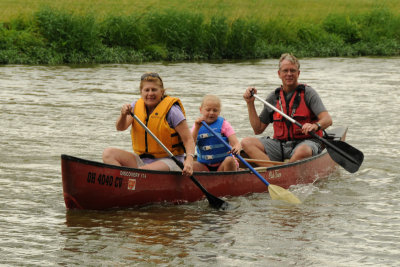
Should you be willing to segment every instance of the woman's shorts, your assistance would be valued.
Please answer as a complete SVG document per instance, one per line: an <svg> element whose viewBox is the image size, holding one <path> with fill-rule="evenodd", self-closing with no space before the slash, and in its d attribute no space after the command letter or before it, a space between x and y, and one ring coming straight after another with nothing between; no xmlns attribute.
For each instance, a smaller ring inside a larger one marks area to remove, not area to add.
<svg viewBox="0 0 400 267"><path fill-rule="evenodd" d="M151 163L155 161L161 161L163 162L169 167L170 171L182 171L182 170L172 159L168 157L155 159L145 158L141 158L135 153L133 153L135 157L138 167L141 167L147 164ZM175 157L179 160L183 159L183 156L177 156Z"/></svg>

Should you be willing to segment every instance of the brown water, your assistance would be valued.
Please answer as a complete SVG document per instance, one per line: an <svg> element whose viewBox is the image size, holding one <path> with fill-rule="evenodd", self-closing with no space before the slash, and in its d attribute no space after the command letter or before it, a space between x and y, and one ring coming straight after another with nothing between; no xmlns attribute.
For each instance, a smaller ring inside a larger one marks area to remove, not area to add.
<svg viewBox="0 0 400 267"><path fill-rule="evenodd" d="M65 154L100 161L103 148L110 146L131 150L129 132L115 132L114 124L122 104L138 98L138 81L141 74L147 70L161 73L169 94L180 97L187 111L190 127L198 115L199 102L205 93L217 94L222 98L223 110L222 115L233 125L239 138L252 135L242 94L247 86L256 86L263 97L280 83L276 73L277 59L252 62L144 64L136 65L101 65L86 67L54 66L27 66L7 65L0 68L0 266L53 266L57 265L112 266L177 266L398 266L400 262L400 177L399 172L400 58L311 58L302 60L300 81L311 85L319 92L331 114L335 125L349 125L347 142L364 152L365 160L358 173L350 174L343 170L313 185L299 185L290 190L304 201L300 206L292 206L270 200L269 194L256 194L244 197L229 198L227 202L240 206L235 210L221 212L211 209L205 201L180 206L156 205L140 208L106 211L66 211L62 195L60 155Z"/></svg>

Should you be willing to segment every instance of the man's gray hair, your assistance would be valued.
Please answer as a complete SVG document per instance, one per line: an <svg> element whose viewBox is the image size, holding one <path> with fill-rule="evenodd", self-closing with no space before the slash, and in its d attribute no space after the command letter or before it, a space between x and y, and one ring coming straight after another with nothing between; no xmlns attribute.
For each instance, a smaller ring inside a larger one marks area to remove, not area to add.
<svg viewBox="0 0 400 267"><path fill-rule="evenodd" d="M281 68L281 64L283 60L287 60L296 65L299 70L300 68L300 64L298 60L293 54L289 53L285 53L281 55L279 62L279 69Z"/></svg>

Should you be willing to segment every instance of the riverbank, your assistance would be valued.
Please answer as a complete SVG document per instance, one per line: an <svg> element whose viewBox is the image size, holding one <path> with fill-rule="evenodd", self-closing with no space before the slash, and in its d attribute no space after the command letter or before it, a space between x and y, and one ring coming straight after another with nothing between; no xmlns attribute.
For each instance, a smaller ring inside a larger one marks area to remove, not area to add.
<svg viewBox="0 0 400 267"><path fill-rule="evenodd" d="M17 17L0 24L0 64L56 64L109 63L134 63L148 61L215 60L228 59L255 59L279 57L282 52L292 52L300 57L371 56L396 56L400 54L400 15L391 9L381 7L352 14L348 12L336 13L331 10L318 20L315 14L308 16L273 16L257 19L259 11L251 18L244 8L243 15L227 16L214 10L212 14L208 14L200 8L195 12L182 9L162 9L158 11L147 11L125 14L113 12L101 15L90 12L67 11L61 7L57 8L47 6L39 8L30 15Z"/></svg>

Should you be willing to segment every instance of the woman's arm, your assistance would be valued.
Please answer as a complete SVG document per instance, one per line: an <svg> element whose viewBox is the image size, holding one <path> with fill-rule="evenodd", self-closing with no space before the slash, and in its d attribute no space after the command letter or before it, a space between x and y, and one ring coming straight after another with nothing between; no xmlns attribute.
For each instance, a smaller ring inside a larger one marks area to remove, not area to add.
<svg viewBox="0 0 400 267"><path fill-rule="evenodd" d="M184 120L176 126L175 129L177 131L183 142L187 156L184 163L184 169L182 170L182 174L184 175L191 176L193 173L193 158L195 151L195 145L194 141L187 124L186 120Z"/></svg>
<svg viewBox="0 0 400 267"><path fill-rule="evenodd" d="M132 123L133 121L133 117L131 116L131 112L133 112L132 107L130 104L124 104L121 109L120 115L118 118L116 122L116 129L119 131L123 131L127 129Z"/></svg>

